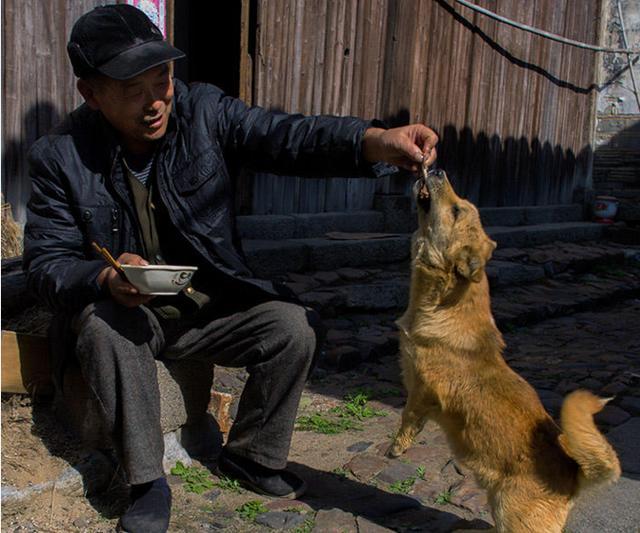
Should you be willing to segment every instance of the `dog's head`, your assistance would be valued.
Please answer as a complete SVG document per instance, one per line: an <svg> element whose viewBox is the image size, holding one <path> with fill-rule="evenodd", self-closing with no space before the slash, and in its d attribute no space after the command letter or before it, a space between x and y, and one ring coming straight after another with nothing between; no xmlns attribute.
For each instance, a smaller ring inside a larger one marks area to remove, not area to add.
<svg viewBox="0 0 640 533"><path fill-rule="evenodd" d="M414 244L414 257L430 268L453 273L458 277L475 282L483 280L484 269L496 245L483 230L477 208L468 201L457 196L443 170L432 170L423 175L415 184L414 191L418 207L419 227Z"/></svg>

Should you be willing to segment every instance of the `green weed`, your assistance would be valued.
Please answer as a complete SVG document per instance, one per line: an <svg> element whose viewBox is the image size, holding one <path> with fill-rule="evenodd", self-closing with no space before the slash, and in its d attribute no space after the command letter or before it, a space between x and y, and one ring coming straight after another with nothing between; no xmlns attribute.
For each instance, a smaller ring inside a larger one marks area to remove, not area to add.
<svg viewBox="0 0 640 533"><path fill-rule="evenodd" d="M301 431L311 431L323 434L337 434L352 429L361 429L352 420L344 419L331 419L321 413L316 413L311 415L299 417L297 420L297 429Z"/></svg>
<svg viewBox="0 0 640 533"><path fill-rule="evenodd" d="M404 480L397 481L393 483L389 486L389 490L394 493L403 494L407 494L412 489L416 479L415 477L411 477Z"/></svg>
<svg viewBox="0 0 640 533"><path fill-rule="evenodd" d="M240 484L237 480L232 479L225 476L221 476L219 480L215 485L223 490L230 492L237 493L241 493L242 491Z"/></svg>
<svg viewBox="0 0 640 533"><path fill-rule="evenodd" d="M300 526L293 530L293 533L311 533L313 530L315 523L314 519L312 518L307 518Z"/></svg>
<svg viewBox="0 0 640 533"><path fill-rule="evenodd" d="M251 522L255 521L256 517L261 514L268 512L268 510L262 501L256 500L253 500L246 502L234 510L239 514L239 516L247 521Z"/></svg>
<svg viewBox="0 0 640 533"><path fill-rule="evenodd" d="M367 405L370 397L367 392L359 391L359 392L345 396L344 401L344 405L336 407L332 411L340 416L351 417L361 420L368 418L379 416L386 416L387 412L380 410L375 410Z"/></svg>
<svg viewBox="0 0 640 533"><path fill-rule="evenodd" d="M347 477L349 471L342 467L338 467L334 469L333 468L332 473L340 477Z"/></svg>
<svg viewBox="0 0 640 533"><path fill-rule="evenodd" d="M186 467L181 461L177 461L175 466L171 469L171 473L181 478L185 485L185 490L192 493L201 494L214 487L214 483L208 470L204 468L192 467Z"/></svg>
<svg viewBox="0 0 640 533"><path fill-rule="evenodd" d="M438 504L443 505L449 504L451 502L452 492L450 491L444 491L438 495L434 502L434 503Z"/></svg>
<svg viewBox="0 0 640 533"><path fill-rule="evenodd" d="M303 431L312 431L323 434L335 434L350 430L363 430L359 422L368 418L388 415L385 411L372 409L368 404L369 398L367 391L359 391L345 396L343 404L333 408L327 413L323 413L317 412L311 415L300 416L297 420L297 424L296 429Z"/></svg>
<svg viewBox="0 0 640 533"><path fill-rule="evenodd" d="M389 485L389 490L394 493L405 494L409 493L418 479L424 479L424 478L426 472L425 467L421 466L416 469L416 475L403 480L397 481Z"/></svg>

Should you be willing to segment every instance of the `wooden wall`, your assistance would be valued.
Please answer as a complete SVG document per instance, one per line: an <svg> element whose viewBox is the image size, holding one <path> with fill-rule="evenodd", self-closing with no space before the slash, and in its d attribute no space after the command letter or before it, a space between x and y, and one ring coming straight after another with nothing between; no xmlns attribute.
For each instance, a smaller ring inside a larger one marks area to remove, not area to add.
<svg viewBox="0 0 640 533"><path fill-rule="evenodd" d="M45 133L67 113L80 103L81 99L75 88L75 80L66 53L66 45L73 23L81 14L99 4L110 3L97 0L3 0L2 5L2 70L2 191L4 198L12 204L14 216L23 221L30 188L25 159L26 150L40 136Z"/></svg>
<svg viewBox="0 0 640 533"><path fill-rule="evenodd" d="M594 113L595 53L544 39L498 23L450 0L257 0L258 33L254 61L253 103L292 112L350 114L366 118L379 117L394 125L423 120L441 134L440 165L452 174L457 190L481 206L569 203L577 189L590 183ZM256 175L253 190L253 212L258 213L306 212L371 208L374 192L406 192L408 179L362 180L344 179L312 180ZM475 0L476 4L518 21L574 39L597 44L601 0Z"/></svg>

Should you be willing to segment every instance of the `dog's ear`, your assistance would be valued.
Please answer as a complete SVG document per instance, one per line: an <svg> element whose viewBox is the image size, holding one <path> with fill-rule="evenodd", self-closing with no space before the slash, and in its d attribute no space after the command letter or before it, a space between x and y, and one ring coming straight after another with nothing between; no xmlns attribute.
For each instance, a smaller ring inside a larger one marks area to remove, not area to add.
<svg viewBox="0 0 640 533"><path fill-rule="evenodd" d="M482 279L484 268L490 257L493 250L496 246L495 242L488 239L479 246L481 247L463 246L455 256L455 268L457 273L461 276L473 282L480 282Z"/></svg>

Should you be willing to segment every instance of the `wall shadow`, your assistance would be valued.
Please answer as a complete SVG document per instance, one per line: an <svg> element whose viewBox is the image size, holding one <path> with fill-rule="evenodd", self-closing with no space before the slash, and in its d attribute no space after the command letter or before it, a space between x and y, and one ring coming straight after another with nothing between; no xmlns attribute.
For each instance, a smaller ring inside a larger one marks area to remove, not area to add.
<svg viewBox="0 0 640 533"><path fill-rule="evenodd" d="M61 120L62 116L55 105L49 101L43 101L31 106L23 116L20 130L22 137L15 137L3 138L2 155L2 194L5 202L11 203L14 218L20 222L24 222L26 217L25 207L29 197L31 189L30 178L28 173L27 154L32 144Z"/></svg>
<svg viewBox="0 0 640 533"><path fill-rule="evenodd" d="M434 128L439 137L437 166L445 170L458 194L480 207L489 207L566 204L581 201L584 190L590 181L593 152L591 145L587 145L577 153L560 145L542 141L537 137L503 137L483 131L475 131L468 127L460 128L452 124L447 124L440 129ZM390 178L390 193L409 194L414 177L402 171ZM409 124L410 116L408 109L401 109L398 113L385 117L385 121L391 128Z"/></svg>

